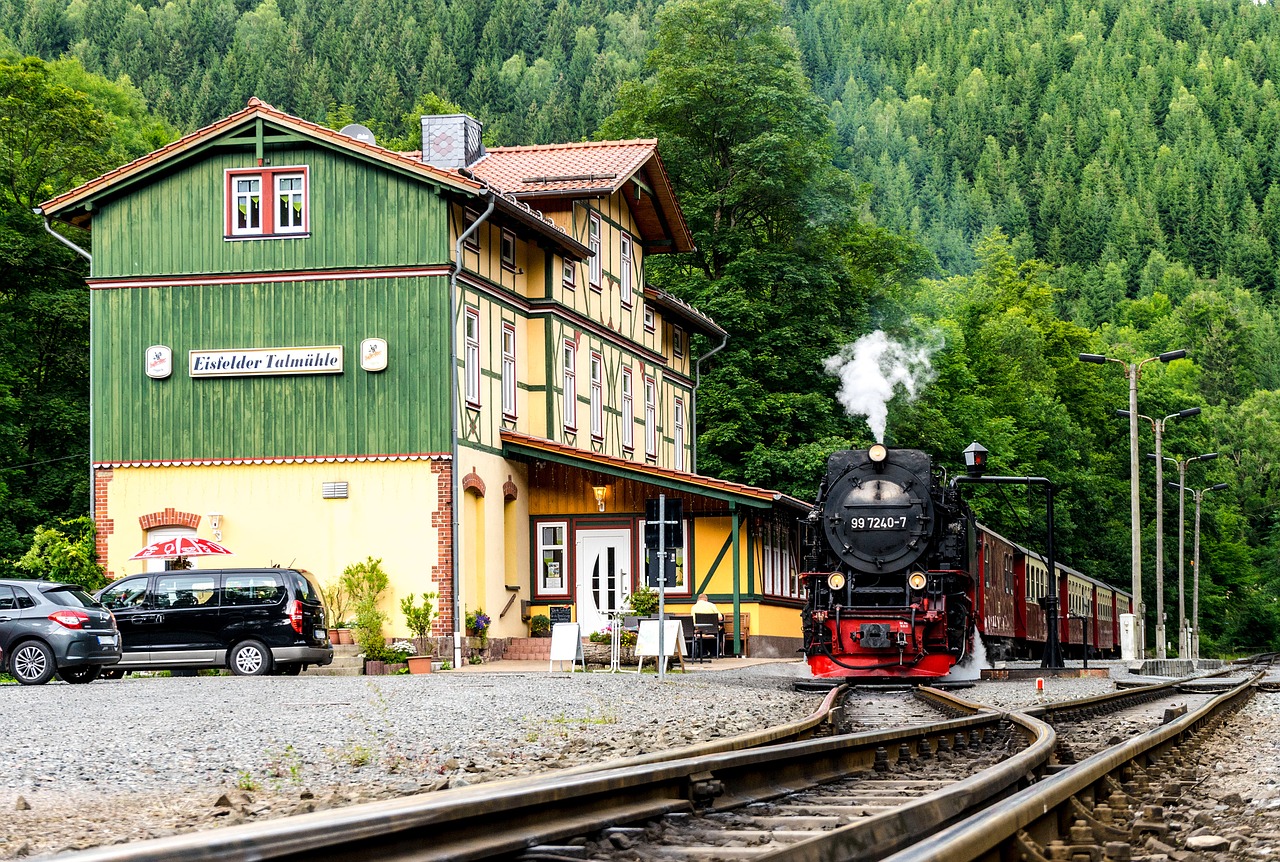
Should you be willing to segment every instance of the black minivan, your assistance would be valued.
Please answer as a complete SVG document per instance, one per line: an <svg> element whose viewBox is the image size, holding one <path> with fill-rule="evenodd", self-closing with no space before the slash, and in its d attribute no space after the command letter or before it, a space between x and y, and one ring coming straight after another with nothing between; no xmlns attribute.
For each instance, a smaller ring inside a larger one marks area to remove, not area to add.
<svg viewBox="0 0 1280 862"><path fill-rule="evenodd" d="M170 670L228 668L236 675L298 674L308 665L330 665L334 654L326 632L324 608L310 573L298 569L268 568L264 569L179 569L121 578L97 594L97 599L114 613L122 642L122 657L108 677L132 670Z"/></svg>

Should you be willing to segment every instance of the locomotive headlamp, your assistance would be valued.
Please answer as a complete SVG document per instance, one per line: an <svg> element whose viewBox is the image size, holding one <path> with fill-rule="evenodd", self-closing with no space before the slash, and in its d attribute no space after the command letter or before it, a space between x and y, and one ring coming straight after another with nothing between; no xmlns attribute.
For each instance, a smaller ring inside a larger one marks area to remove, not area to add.
<svg viewBox="0 0 1280 862"><path fill-rule="evenodd" d="M887 457L887 448L883 445L878 443L872 445L868 451L868 458L873 463L879 464L884 462Z"/></svg>
<svg viewBox="0 0 1280 862"><path fill-rule="evenodd" d="M828 578L828 585L831 590L836 591L841 590L845 586L846 580L845 576L839 572L832 572Z"/></svg>
<svg viewBox="0 0 1280 862"><path fill-rule="evenodd" d="M921 591L925 588L927 581L926 575L920 571L910 573L908 581L910 588L917 591Z"/></svg>

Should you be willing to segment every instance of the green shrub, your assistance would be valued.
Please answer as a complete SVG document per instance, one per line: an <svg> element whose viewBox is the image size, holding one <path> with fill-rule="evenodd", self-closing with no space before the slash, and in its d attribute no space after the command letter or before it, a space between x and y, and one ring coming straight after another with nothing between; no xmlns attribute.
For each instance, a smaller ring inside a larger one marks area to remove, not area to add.
<svg viewBox="0 0 1280 862"><path fill-rule="evenodd" d="M411 593L401 600L400 607L410 631L416 638L426 638L430 633L431 623L435 613L434 608L434 603L437 598L437 593L423 593L421 605L415 603L415 594Z"/></svg>
<svg viewBox="0 0 1280 862"><path fill-rule="evenodd" d="M381 559L368 558L364 562L351 564L344 569L341 582L353 605L355 613L354 639L367 659L386 661L388 653L382 630L388 616L378 608L383 595L389 587L389 577L381 566Z"/></svg>
<svg viewBox="0 0 1280 862"><path fill-rule="evenodd" d="M59 519L57 527L42 525L36 528L33 544L16 563L16 567L32 578L79 585L91 593L108 584L103 569L96 560L95 525L89 517L83 516L71 519Z"/></svg>
<svg viewBox="0 0 1280 862"><path fill-rule="evenodd" d="M551 633L551 622L548 616L543 614L539 614L532 617L529 623L530 635L534 637L545 637Z"/></svg>
<svg viewBox="0 0 1280 862"><path fill-rule="evenodd" d="M639 616L651 616L657 612L659 604L659 597L657 592L646 585L640 585L630 596L628 601L632 610Z"/></svg>

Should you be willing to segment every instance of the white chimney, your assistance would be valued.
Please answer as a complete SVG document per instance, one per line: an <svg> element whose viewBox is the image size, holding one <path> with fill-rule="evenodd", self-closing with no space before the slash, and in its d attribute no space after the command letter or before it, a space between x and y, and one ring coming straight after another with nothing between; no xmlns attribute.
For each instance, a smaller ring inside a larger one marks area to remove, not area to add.
<svg viewBox="0 0 1280 862"><path fill-rule="evenodd" d="M485 154L482 138L482 124L474 118L464 114L428 115L421 118L423 143L422 158L425 163L444 169L456 169L470 167Z"/></svg>

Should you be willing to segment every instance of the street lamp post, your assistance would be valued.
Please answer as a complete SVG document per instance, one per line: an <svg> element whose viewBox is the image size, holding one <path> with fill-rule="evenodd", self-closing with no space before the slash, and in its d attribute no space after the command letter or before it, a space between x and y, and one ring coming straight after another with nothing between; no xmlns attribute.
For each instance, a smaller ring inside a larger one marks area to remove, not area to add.
<svg viewBox="0 0 1280 862"><path fill-rule="evenodd" d="M1217 451L1181 459L1165 456L1165 460L1173 461L1178 466L1179 480L1176 486L1179 490L1179 565L1178 576L1179 608L1179 658L1186 658L1193 650L1188 642L1185 611L1185 589L1184 572L1185 550L1185 478L1187 466L1193 462L1212 460L1218 457Z"/></svg>
<svg viewBox="0 0 1280 862"><path fill-rule="evenodd" d="M1140 500L1139 495L1137 385L1143 365L1158 360L1165 363L1186 357L1186 350L1180 349L1171 351L1134 363L1126 363L1118 359L1098 354L1079 353L1079 361L1097 364L1116 362L1124 368L1126 377L1129 381L1131 504L1131 547L1133 600L1137 605L1136 624L1140 649L1145 652L1145 608L1141 588Z"/></svg>
<svg viewBox="0 0 1280 862"><path fill-rule="evenodd" d="M1181 418L1188 418L1198 415L1202 410L1197 407L1193 407L1157 419L1143 415L1138 415L1152 424L1155 439L1156 483L1156 562L1155 566L1157 606L1156 611L1156 659L1166 659L1166 641L1164 603L1164 596L1163 507L1163 476L1162 439L1166 424L1170 419ZM1130 415L1128 410L1117 410L1116 414L1124 419Z"/></svg>
<svg viewBox="0 0 1280 862"><path fill-rule="evenodd" d="M1193 564L1193 588L1192 627L1190 641L1190 653L1192 658L1198 660L1200 656L1199 647L1199 609L1198 605L1200 572L1199 560L1200 538L1200 525L1201 505L1204 494L1211 491L1223 490L1229 487L1227 483L1218 483L1200 490L1192 489L1195 510L1194 521Z"/></svg>

